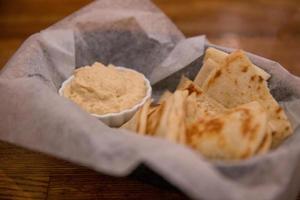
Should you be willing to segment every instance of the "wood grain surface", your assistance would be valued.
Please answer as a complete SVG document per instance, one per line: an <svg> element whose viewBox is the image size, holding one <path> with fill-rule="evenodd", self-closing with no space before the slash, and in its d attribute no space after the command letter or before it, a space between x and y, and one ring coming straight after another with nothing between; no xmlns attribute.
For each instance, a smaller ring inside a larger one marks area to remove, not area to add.
<svg viewBox="0 0 300 200"><path fill-rule="evenodd" d="M254 0L250 1L232 0L153 0L176 24L187 36L193 36L201 34L205 34L211 42L230 47L240 48L277 61L292 73L299 76L300 72L300 15L300 0ZM84 167L78 166L43 154L30 151L4 142L0 142L0 199L122 199L187 199L180 191L165 183L153 174L146 173L138 176L133 175L126 178L116 178L100 174ZM28 36L45 28L92 1L86 0L0 0L0 69ZM146 181L141 179L144 175Z"/></svg>

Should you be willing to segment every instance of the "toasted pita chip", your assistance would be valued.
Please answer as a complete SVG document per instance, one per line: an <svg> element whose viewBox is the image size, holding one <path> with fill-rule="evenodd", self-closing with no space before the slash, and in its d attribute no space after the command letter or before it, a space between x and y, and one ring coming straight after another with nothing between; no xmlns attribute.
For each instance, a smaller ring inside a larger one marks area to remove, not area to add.
<svg viewBox="0 0 300 200"><path fill-rule="evenodd" d="M194 148L206 157L210 159L245 159L253 156L261 143L266 133L267 123L267 116L264 110L258 102L251 102L251 103L240 106L218 115L211 117L204 118L195 123L191 126L187 127L187 144Z"/></svg>
<svg viewBox="0 0 300 200"><path fill-rule="evenodd" d="M185 125L184 121L185 117L185 101L188 95L188 91L181 91L177 90L165 103L165 105L163 108L161 118L158 126L155 132L155 136L162 137L174 142L184 144L185 142Z"/></svg>
<svg viewBox="0 0 300 200"><path fill-rule="evenodd" d="M122 128L132 131L142 134L145 134L146 132L146 130L147 118L151 103L151 99L147 100L145 104L140 108L130 120L121 127Z"/></svg>
<svg viewBox="0 0 300 200"><path fill-rule="evenodd" d="M260 76L257 73L250 61L242 51L236 51L228 56L223 64L213 71L203 85L203 91L228 108L232 108L253 101L257 101L261 104L268 114L269 125L272 132L272 146L275 147L279 144L292 133L292 128L283 110L272 96L267 86L267 82Z"/></svg>
<svg viewBox="0 0 300 200"><path fill-rule="evenodd" d="M223 63L226 58L228 55L227 53L219 50L215 48L210 47L206 50L204 58L204 62L208 61L210 59L219 64Z"/></svg>
<svg viewBox="0 0 300 200"><path fill-rule="evenodd" d="M196 77L194 81L197 85L201 87L202 86L204 82L212 71L217 68L219 64L213 60L209 58L204 62L204 63Z"/></svg>
<svg viewBox="0 0 300 200"><path fill-rule="evenodd" d="M201 113L199 113L199 109L197 109L198 105L197 98L197 94L194 92L188 96L186 100L185 113L186 114L185 121L186 124L191 124L195 122L201 115Z"/></svg>
<svg viewBox="0 0 300 200"><path fill-rule="evenodd" d="M204 118L210 117L223 112L226 110L223 106L214 101L209 101L210 98L202 94L201 95L197 95L197 93L193 93L187 97L186 102L186 114L185 121L186 125L192 124L199 120L203 119Z"/></svg>
<svg viewBox="0 0 300 200"><path fill-rule="evenodd" d="M218 50L214 48L208 48L206 51L206 53L204 59L204 63L211 59L212 60L219 64L222 64L225 60L228 55L228 54L222 51ZM264 80L267 80L272 76L269 74L265 71L259 67L255 65L252 64L254 67L257 73L257 75L261 76ZM199 76L201 76L200 74ZM211 67L212 69L212 66Z"/></svg>
<svg viewBox="0 0 300 200"><path fill-rule="evenodd" d="M186 90L188 91L190 95L188 99L190 106L187 102L188 107L190 107L191 111L193 108L195 112L199 113L196 115L200 116L204 116L208 114L214 114L224 112L226 109L223 105L219 103L212 98L211 98L206 94L203 91L199 86L185 76L182 76L180 83L181 83L180 87L177 87L181 90Z"/></svg>
<svg viewBox="0 0 300 200"><path fill-rule="evenodd" d="M127 122L120 127L120 128L128 130L135 132L139 131L138 130L138 123L140 116L141 110L138 110L132 118Z"/></svg>
<svg viewBox="0 0 300 200"><path fill-rule="evenodd" d="M211 115L219 113L221 113L227 110L224 106L216 101L215 100L204 93L200 94L197 94L197 108L199 113L205 115Z"/></svg>
<svg viewBox="0 0 300 200"><path fill-rule="evenodd" d="M183 75L182 74L179 84L177 86L176 90L185 90L190 84L190 82L192 82L190 79Z"/></svg>
<svg viewBox="0 0 300 200"><path fill-rule="evenodd" d="M147 134L146 133L147 120L148 114L150 108L151 102L150 98L149 100L146 101L146 102L140 110L138 123L137 130L137 132L143 135Z"/></svg>
<svg viewBox="0 0 300 200"><path fill-rule="evenodd" d="M164 100L161 104L155 107L151 107L150 112L148 114L147 124L146 128L146 132L149 136L150 135L154 136L155 133L159 124L159 122L161 118L162 113L164 109L165 103L165 101Z"/></svg>
<svg viewBox="0 0 300 200"><path fill-rule="evenodd" d="M270 130L268 126L267 128L268 129L267 131L264 138L263 139L263 140L259 146L257 150L256 154L259 155L266 153L270 150L272 142L272 135Z"/></svg>
<svg viewBox="0 0 300 200"><path fill-rule="evenodd" d="M172 94L168 89L167 92L166 90L160 98L158 102L158 104L161 104L162 102L167 100Z"/></svg>
<svg viewBox="0 0 300 200"><path fill-rule="evenodd" d="M148 118L154 111L155 113L155 111L159 105L152 106L152 104L149 108L148 113Z"/></svg>
<svg viewBox="0 0 300 200"><path fill-rule="evenodd" d="M187 90L189 93L190 94L194 92L201 94L203 93L202 89L196 84L191 80L185 76L183 75L181 78L180 83L178 85L176 90Z"/></svg>

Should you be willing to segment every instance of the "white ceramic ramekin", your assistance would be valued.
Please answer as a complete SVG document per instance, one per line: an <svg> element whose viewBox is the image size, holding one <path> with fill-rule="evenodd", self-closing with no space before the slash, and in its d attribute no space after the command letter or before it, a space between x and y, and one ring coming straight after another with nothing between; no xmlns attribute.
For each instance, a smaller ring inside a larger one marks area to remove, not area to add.
<svg viewBox="0 0 300 200"><path fill-rule="evenodd" d="M145 84L147 89L145 97L137 104L131 108L122 111L117 113L110 113L103 115L99 115L91 113L90 114L103 122L107 125L111 127L119 127L121 126L132 118L135 113L144 105L147 100L151 98L152 90L151 85L148 79L142 74L134 70L122 67L115 67L121 70L128 70L142 75L145 81ZM59 95L63 97L63 92L66 85L67 85L71 82L74 77L75 76L71 76L65 81L63 83L60 89L59 90Z"/></svg>

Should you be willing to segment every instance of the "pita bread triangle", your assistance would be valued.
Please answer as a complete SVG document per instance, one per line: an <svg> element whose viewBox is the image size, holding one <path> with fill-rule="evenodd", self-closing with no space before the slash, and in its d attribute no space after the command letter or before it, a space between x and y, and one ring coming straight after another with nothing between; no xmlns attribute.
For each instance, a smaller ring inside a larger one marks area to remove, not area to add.
<svg viewBox="0 0 300 200"><path fill-rule="evenodd" d="M226 58L229 54L226 53L217 49L213 48L208 48L206 51L206 53L204 59L204 63L209 62L207 61L212 60L216 63L221 64L225 61ZM252 64L255 69L256 73L260 76L265 80L267 80L272 76L269 74L265 71L259 67L253 64ZM201 71L200 72L201 74Z"/></svg>
<svg viewBox="0 0 300 200"><path fill-rule="evenodd" d="M245 159L251 157L256 153L266 135L267 123L267 116L264 110L258 102L251 102L251 103L239 106L220 114L210 117L206 117L199 120L193 124L187 127L186 141L188 145L197 150L206 157L212 159L228 160Z"/></svg>
<svg viewBox="0 0 300 200"><path fill-rule="evenodd" d="M211 73L203 85L203 91L216 100L221 103L227 108L233 108L240 105L254 101L258 101L268 114L268 120L273 139L272 142L272 147L276 147L287 137L292 134L292 128L283 110L272 96L268 88L267 83L257 72L252 64L242 51L236 51L226 57L225 62L215 69Z"/></svg>

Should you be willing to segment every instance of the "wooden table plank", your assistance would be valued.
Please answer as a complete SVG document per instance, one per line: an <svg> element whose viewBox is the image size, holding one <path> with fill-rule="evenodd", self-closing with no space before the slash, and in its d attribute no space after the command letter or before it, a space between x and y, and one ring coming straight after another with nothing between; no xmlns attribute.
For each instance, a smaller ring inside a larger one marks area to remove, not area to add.
<svg viewBox="0 0 300 200"><path fill-rule="evenodd" d="M92 173L89 175L83 175L85 176L78 175L74 176L74 175L69 176L65 175L59 176L52 176L51 181L49 186L48 199L53 200L59 199L62 197L65 199L83 199L81 200L90 199L143 199L148 200L157 199L158 195L162 199L185 199L185 197L176 192L172 191L165 190L155 186L148 185L142 182L138 181L134 179L114 178L107 176L101 175L96 173ZM73 194L76 193L76 196Z"/></svg>
<svg viewBox="0 0 300 200"><path fill-rule="evenodd" d="M93 0L27 0L14 0L12 1L0 1L0 25L1 29L0 33L0 37L4 38L11 37L19 37L24 39L30 35L43 29L56 22L65 16L66 16L77 10Z"/></svg>
<svg viewBox="0 0 300 200"><path fill-rule="evenodd" d="M186 1L180 0L153 0L157 5L165 12L187 36L193 36L201 34L206 34L209 40L214 43L236 48L241 48L277 61L294 74L300 75L300 62L296 59L300 57L300 5L299 0L255 0L251 1L235 0L190 0ZM136 177L120 178L113 178L73 164L39 153L34 152L2 142L0 142L0 199L112 199L187 199L180 192L168 187L163 187L141 180ZM92 0L22 0L0 1L0 68L5 64L7 60L25 39L30 35L56 22ZM154 176L146 176L146 179L155 179Z"/></svg>
<svg viewBox="0 0 300 200"><path fill-rule="evenodd" d="M299 62L292 58L297 58L299 54L297 50L299 42L300 26L300 9L298 1L272 1L256 0L251 3L247 1L212 0L208 1L200 0L190 0L188 4L180 0L172 0L172 2L164 0L154 0L187 36L192 36L202 34L206 34L211 41L221 45L225 45L231 47L238 47L278 61L289 70L296 75L300 75ZM16 10L16 4L0 2L0 26L2 29L0 32L0 66L3 66L6 61L19 44L23 40L31 34L49 26L78 8L91 1L87 0L63 0L62 2L57 0L51 1L47 0L42 2L38 0L15 0L23 9ZM16 37L20 40L16 46L15 42ZM60 7L61 3L68 6Z"/></svg>
<svg viewBox="0 0 300 200"><path fill-rule="evenodd" d="M154 184L150 181L140 181L145 179L139 175L131 176L127 178L118 178L107 176L86 168L36 152L33 152L4 142L0 142L0 199L11 198L46 199L73 199L119 199L123 198L128 199L155 199L158 195L164 199L187 199L184 195L170 186L166 187L160 187ZM155 179L155 176L149 176L145 178Z"/></svg>

